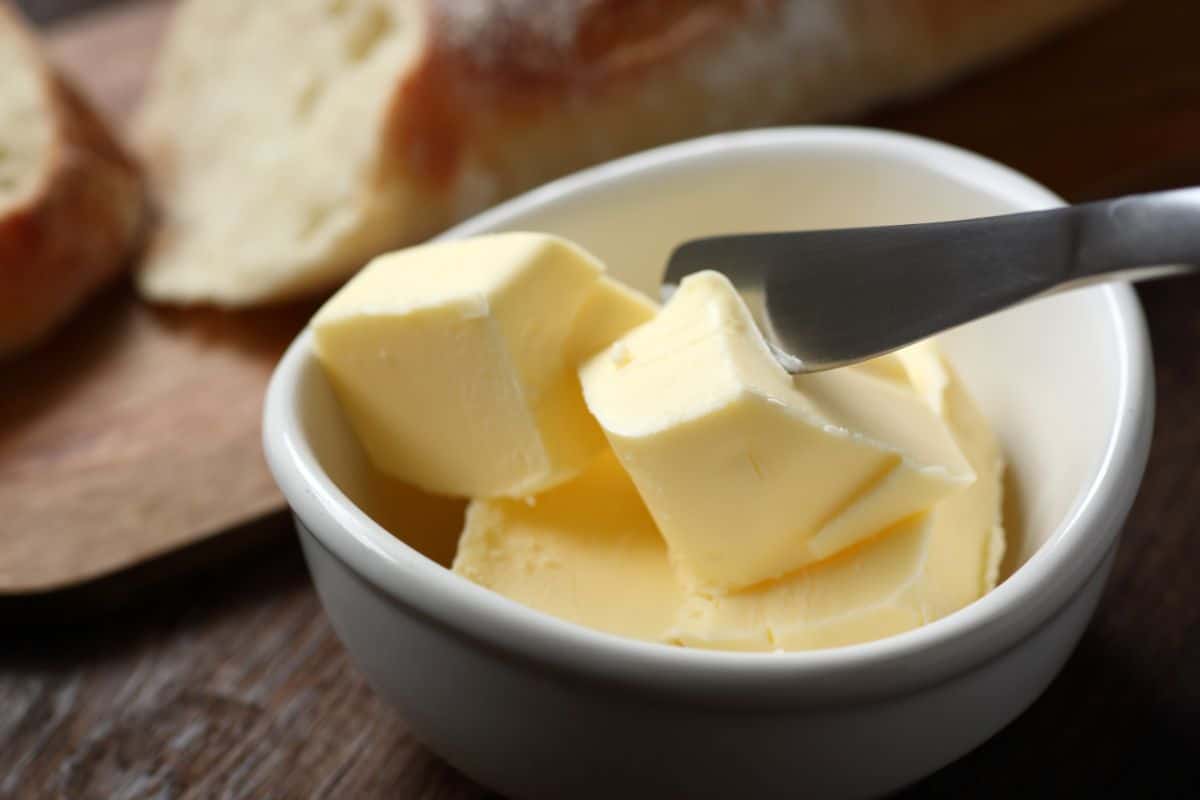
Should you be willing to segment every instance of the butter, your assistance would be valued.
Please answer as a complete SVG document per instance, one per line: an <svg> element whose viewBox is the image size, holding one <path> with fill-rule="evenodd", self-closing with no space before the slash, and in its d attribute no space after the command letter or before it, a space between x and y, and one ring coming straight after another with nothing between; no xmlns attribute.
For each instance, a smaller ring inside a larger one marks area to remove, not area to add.
<svg viewBox="0 0 1200 800"><path fill-rule="evenodd" d="M612 455L601 456L583 476L536 498L533 504L507 500L473 500L453 567L457 573L535 609L606 632L644 640L700 648L749 651L804 650L864 642L910 630L964 606L994 587L1003 541L1000 517L1001 462L996 442L956 377L943 363L934 345L926 344L850 369L859 375L887 381L924 403L942 406L947 427L979 477L974 484L820 562L741 590L711 593L688 583L673 569L665 543L632 481Z"/></svg>
<svg viewBox="0 0 1200 800"><path fill-rule="evenodd" d="M322 308L311 322L316 352L349 424L382 477L370 484L374 499L420 498L409 485L437 494L472 497L451 566L457 574L532 608L604 632L679 646L747 651L802 650L865 642L911 629L963 607L995 586L1005 543L1001 519L1003 463L995 436L932 341L853 367L794 378L780 369L731 284L716 272L688 277L664 309L604 275L598 261L568 242L541 234L512 233L427 245L376 259ZM460 504L434 498L438 520L457 513Z"/></svg>
<svg viewBox="0 0 1200 800"><path fill-rule="evenodd" d="M653 315L654 304L602 276L602 264L566 240L534 233L508 233L420 246L376 258L321 308L312 321L316 351L351 425L373 463L384 473L431 492L459 496L520 496L539 492L578 474L605 448L603 435L582 402L576 373L578 362Z"/></svg>
<svg viewBox="0 0 1200 800"><path fill-rule="evenodd" d="M695 593L686 600L671 639L690 646L738 650L799 650L838 646L873 640L914 628L958 610L995 587L1005 544L1001 516L1003 464L996 438L932 342L926 341L849 370L884 378L905 387L942 416L978 478L972 485L939 501L926 513L911 518L826 561L778 580L725 596Z"/></svg>
<svg viewBox="0 0 1200 800"><path fill-rule="evenodd" d="M840 646L882 638L915 628L936 617L930 598L937 590L938 575L930 561L932 521L928 514L918 514L827 560L778 580L725 596L693 592L682 607L669 638L687 646L732 650L801 650Z"/></svg>
<svg viewBox="0 0 1200 800"><path fill-rule="evenodd" d="M941 616L963 606L994 588L998 581L1000 565L1006 550L1002 514L1004 462L998 441L983 415L976 407L952 369L941 356L935 344L927 341L904 349L895 354L903 364L914 390L945 419L961 449L977 476L976 482L962 492L946 498L934 507L931 514L933 524L930 559L939 576L931 601L936 615Z"/></svg>
<svg viewBox="0 0 1200 800"><path fill-rule="evenodd" d="M533 503L509 499L476 499L470 503L453 566L455 572L527 606L605 632L659 642L671 628L684 596L668 562L666 547L637 492L611 453L606 453L577 479L538 496Z"/></svg>
<svg viewBox="0 0 1200 800"><path fill-rule="evenodd" d="M577 366L596 354L633 329L651 320L658 312L658 306L643 295L602 274L576 317L572 335L566 344L568 362Z"/></svg>
<svg viewBox="0 0 1200 800"><path fill-rule="evenodd" d="M739 296L724 276L710 272L689 276L660 314L590 360L579 370L585 399L667 543L672 563L689 588L713 594L742 589L831 557L969 487L975 478L970 465L936 410L909 385L877 370L839 370L792 379L774 360Z"/></svg>

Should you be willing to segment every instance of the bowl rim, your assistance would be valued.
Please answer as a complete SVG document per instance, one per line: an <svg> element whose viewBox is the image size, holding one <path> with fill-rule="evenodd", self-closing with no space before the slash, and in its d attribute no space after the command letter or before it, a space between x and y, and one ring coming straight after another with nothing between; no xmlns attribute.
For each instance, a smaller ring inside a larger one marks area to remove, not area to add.
<svg viewBox="0 0 1200 800"><path fill-rule="evenodd" d="M1154 392L1148 336L1140 304L1130 286L1111 284L1084 289L1104 304L1116 336L1117 412L1100 465L1054 532L1024 565L993 591L962 609L919 628L879 640L823 650L780 653L747 653L672 647L596 631L523 606L445 569L386 531L352 503L323 471L302 432L296 399L304 370L316 368L307 327L293 342L272 375L264 407L263 438L269 467L298 519L322 547L378 591L449 632L503 656L554 674L665 696L736 706L786 702L819 705L890 694L943 681L1017 645L1071 600L1112 549L1138 487L1149 447ZM509 217L655 171L672 172L712 157L780 149L787 151L843 148L902 159L976 189L1036 208L1060 205L1062 200L1033 180L983 156L929 139L885 130L839 126L803 126L718 134L645 151L578 172L516 197L449 230L441 238L471 235L491 229Z"/></svg>

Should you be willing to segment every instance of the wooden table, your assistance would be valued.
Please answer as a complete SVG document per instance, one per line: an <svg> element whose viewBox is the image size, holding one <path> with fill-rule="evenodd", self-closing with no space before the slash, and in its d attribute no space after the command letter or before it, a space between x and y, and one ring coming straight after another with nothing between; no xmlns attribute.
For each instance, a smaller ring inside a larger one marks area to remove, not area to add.
<svg viewBox="0 0 1200 800"><path fill-rule="evenodd" d="M286 519L279 515L237 533L257 544L235 559L120 596L87 597L96 620L70 626L22 626L20 607L6 607L0 625L0 797L478 797L485 794L414 742L401 721L373 696L336 639L319 606ZM1200 537L1200 280L1178 280L1141 289L1152 332L1158 376L1157 426L1148 471L1098 616L1062 674L1027 714L978 750L910 790L912 796L1200 796ZM1200 2L1140 0L1009 63L932 97L875 115L867 122L936 136L1006 161L1073 199L1200 182Z"/></svg>

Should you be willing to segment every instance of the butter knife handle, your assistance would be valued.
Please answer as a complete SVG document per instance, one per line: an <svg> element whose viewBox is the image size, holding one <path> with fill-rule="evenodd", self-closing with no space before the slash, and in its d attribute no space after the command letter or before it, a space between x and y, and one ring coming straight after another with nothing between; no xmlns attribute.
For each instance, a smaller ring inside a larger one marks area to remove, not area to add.
<svg viewBox="0 0 1200 800"><path fill-rule="evenodd" d="M1077 251L1059 288L1070 288L1106 280L1142 280L1193 270L1200 266L1200 188L1184 189L1129 196L1077 206L1069 210L1075 217L1079 233Z"/></svg>

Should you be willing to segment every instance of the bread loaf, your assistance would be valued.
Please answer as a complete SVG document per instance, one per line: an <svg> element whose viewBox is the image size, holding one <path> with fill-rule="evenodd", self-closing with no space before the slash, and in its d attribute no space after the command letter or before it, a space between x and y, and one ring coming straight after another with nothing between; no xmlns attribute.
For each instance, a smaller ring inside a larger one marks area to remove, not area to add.
<svg viewBox="0 0 1200 800"><path fill-rule="evenodd" d="M141 182L134 165L86 103L49 64L32 34L7 2L0 0L0 356L28 347L52 329L101 284L113 276L127 260L137 237L145 206Z"/></svg>
<svg viewBox="0 0 1200 800"><path fill-rule="evenodd" d="M577 168L646 147L714 131L842 117L884 99L922 89L1023 45L1102 4L1104 0L641 0L289 0L272 4L224 0L187 0L178 11L140 121L139 138L165 213L138 281L151 298L184 303L255 304L335 285L380 251L414 242L507 196Z"/></svg>

